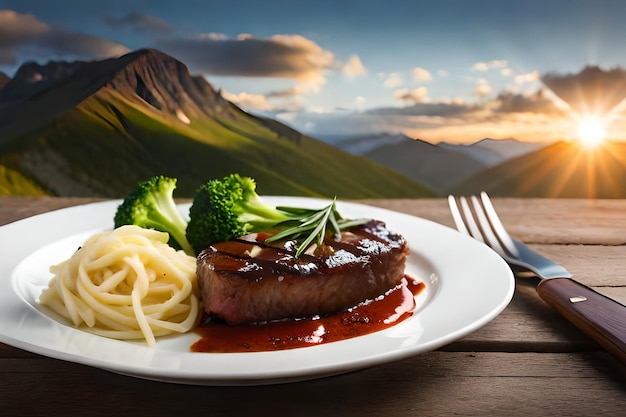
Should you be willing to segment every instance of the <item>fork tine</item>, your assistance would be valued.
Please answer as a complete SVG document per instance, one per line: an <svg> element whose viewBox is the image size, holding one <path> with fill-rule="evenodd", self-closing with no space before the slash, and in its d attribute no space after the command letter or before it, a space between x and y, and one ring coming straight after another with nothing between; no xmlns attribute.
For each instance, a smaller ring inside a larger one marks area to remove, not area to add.
<svg viewBox="0 0 626 417"><path fill-rule="evenodd" d="M519 254L518 250L512 238L506 230L493 206L487 193L483 191L480 194L482 204L488 220L495 235L502 245L513 257L517 257Z"/></svg>
<svg viewBox="0 0 626 417"><path fill-rule="evenodd" d="M531 270L534 274L538 274L537 270L523 261L519 260L519 251L514 241L505 229L494 208L488 196L485 192L481 192L479 200L475 195L470 197L473 208L470 208L466 198L462 196L458 197L451 195L448 196L448 201L454 222L459 231L485 244L490 247L510 264L519 268L523 271ZM477 224L475 218L479 219Z"/></svg>
<svg viewBox="0 0 626 417"><path fill-rule="evenodd" d="M477 221L485 240L485 242L501 256L505 258L510 256L502 246L493 229L492 230L492 225L488 218L483 205L476 195L470 197L472 203Z"/></svg>
<svg viewBox="0 0 626 417"><path fill-rule="evenodd" d="M466 198L462 196L458 197L449 194L448 200L452 216L457 229L468 236L485 243L479 228L475 220Z"/></svg>
<svg viewBox="0 0 626 417"><path fill-rule="evenodd" d="M481 242L486 244L480 229L475 219L471 208L466 198L462 196L459 199L462 212L465 223L469 231L470 235L475 239Z"/></svg>
<svg viewBox="0 0 626 417"><path fill-rule="evenodd" d="M465 224L462 216L459 209L456 199L453 195L448 195L448 201L449 207L457 230L471 237L471 235Z"/></svg>

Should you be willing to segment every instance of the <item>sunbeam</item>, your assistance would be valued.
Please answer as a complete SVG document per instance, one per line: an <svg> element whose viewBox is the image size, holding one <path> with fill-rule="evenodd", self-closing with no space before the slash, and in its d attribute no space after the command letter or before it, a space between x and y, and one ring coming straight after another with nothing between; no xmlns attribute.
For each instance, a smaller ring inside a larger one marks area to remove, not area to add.
<svg viewBox="0 0 626 417"><path fill-rule="evenodd" d="M581 145L586 148L595 148L603 144L606 137L606 130L605 123L600 118L592 116L586 116L579 121L577 133L577 138Z"/></svg>

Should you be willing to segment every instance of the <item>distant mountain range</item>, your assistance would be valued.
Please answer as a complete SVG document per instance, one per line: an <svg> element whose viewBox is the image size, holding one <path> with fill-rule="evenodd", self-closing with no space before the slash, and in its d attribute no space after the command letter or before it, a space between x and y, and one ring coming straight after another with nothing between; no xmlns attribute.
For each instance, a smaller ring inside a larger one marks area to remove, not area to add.
<svg viewBox="0 0 626 417"><path fill-rule="evenodd" d="M472 174L486 168L486 164L470 155L463 152L442 147L423 141L406 137L403 141L378 147L363 154L367 158L393 168L412 178L425 183L438 190L442 190L453 185Z"/></svg>
<svg viewBox="0 0 626 417"><path fill-rule="evenodd" d="M571 142L545 143L524 142L513 139L483 139L471 144L438 143L434 144L400 135L373 134L332 139L343 149L363 156L394 169L415 180L431 186L441 197L451 193L463 195L476 194L483 190L494 196L505 197L573 198L626 198L626 142L609 142L598 148L590 150Z"/></svg>
<svg viewBox="0 0 626 417"><path fill-rule="evenodd" d="M88 62L50 62L44 65L25 62L11 79L0 77L0 139L0 194L119 197L125 195L134 184L158 173L178 178L177 197L190 197L202 182L236 172L256 178L260 194L325 196L342 198L425 197L437 195L434 190L389 168L362 157L352 155L322 141L304 135L275 120L249 114L225 99L203 77L191 75L183 63L156 50L149 49L132 52L119 58Z"/></svg>
<svg viewBox="0 0 626 417"><path fill-rule="evenodd" d="M336 142L340 148L354 154L360 155L396 170L407 176L432 187L442 194L447 189L476 173L514 158L537 150L545 146L545 143L537 143L523 142L512 139L496 140L487 138L472 144L456 144L443 142L435 144L417 139L413 139L401 134L388 135L383 133L372 135L362 135L344 138Z"/></svg>
<svg viewBox="0 0 626 417"><path fill-rule="evenodd" d="M494 139L486 138L471 144L456 144L444 142L438 143L437 146L452 150L460 151L483 163L489 167L500 164L510 159L533 152L546 146L548 143L540 142L529 142L519 141L513 138L505 139Z"/></svg>

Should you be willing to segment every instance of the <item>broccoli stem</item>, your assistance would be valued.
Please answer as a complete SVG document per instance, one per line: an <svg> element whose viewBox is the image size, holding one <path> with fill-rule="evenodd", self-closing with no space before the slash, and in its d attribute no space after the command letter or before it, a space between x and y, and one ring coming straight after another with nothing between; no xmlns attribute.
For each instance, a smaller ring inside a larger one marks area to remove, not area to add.
<svg viewBox="0 0 626 417"><path fill-rule="evenodd" d="M285 213L278 210L274 207L268 205L259 198L254 198L240 205L242 213L238 216L240 222L250 224L254 230L258 229L262 230L267 227L271 227L281 222L292 219Z"/></svg>
<svg viewBox="0 0 626 417"><path fill-rule="evenodd" d="M178 245L181 249L191 256L195 256L195 251L189 243L186 237L186 231L187 223L182 217L178 209L173 200L169 199L162 199L154 198L153 200L157 209L148 220L148 226L157 229L168 232L170 236Z"/></svg>

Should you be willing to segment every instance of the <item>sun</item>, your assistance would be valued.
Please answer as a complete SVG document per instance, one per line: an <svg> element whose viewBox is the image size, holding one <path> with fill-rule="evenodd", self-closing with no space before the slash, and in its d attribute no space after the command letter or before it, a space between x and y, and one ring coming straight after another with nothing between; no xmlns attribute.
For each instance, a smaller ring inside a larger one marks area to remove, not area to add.
<svg viewBox="0 0 626 417"><path fill-rule="evenodd" d="M603 121L595 117L586 117L579 120L577 135L581 145L587 148L595 148L601 145L604 141L606 137L606 130Z"/></svg>

